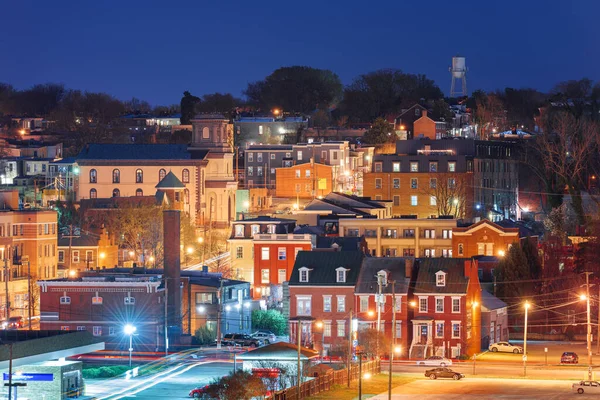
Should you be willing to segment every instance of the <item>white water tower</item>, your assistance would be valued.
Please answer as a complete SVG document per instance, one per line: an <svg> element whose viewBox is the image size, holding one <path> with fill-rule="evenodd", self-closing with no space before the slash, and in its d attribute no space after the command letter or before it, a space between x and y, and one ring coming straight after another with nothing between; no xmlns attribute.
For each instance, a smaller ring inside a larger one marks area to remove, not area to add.
<svg viewBox="0 0 600 400"><path fill-rule="evenodd" d="M466 66L465 57L458 56L452 57L452 66L448 69L451 73L451 82L450 97L467 96L466 75L467 70ZM461 85L457 87L457 82L459 80L461 81Z"/></svg>

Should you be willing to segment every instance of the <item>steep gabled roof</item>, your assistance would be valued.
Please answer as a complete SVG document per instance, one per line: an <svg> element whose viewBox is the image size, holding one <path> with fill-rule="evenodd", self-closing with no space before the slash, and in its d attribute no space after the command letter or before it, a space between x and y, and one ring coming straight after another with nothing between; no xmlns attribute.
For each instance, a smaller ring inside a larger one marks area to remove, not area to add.
<svg viewBox="0 0 600 400"><path fill-rule="evenodd" d="M183 189L186 187L185 186L177 177L172 171L169 171L166 175L155 187L155 188L160 189Z"/></svg>
<svg viewBox="0 0 600 400"><path fill-rule="evenodd" d="M469 281L469 278L465 276L465 262L472 262L472 260L467 258L420 258L415 261L418 263L418 269L414 292L416 294L422 293L459 294L466 294ZM436 272L441 271L446 272L445 286L436 286Z"/></svg>
<svg viewBox="0 0 600 400"><path fill-rule="evenodd" d="M357 251L300 251L297 256L289 282L290 286L355 286L364 256L363 252ZM343 267L347 269L346 278L346 282L336 282L336 268ZM299 282L299 269L303 267L310 269L309 276L309 282Z"/></svg>
<svg viewBox="0 0 600 400"><path fill-rule="evenodd" d="M71 244L72 247L94 247L98 246L99 239L100 238L94 235L82 234L80 236L74 237L70 240L69 238L65 237L60 237L58 240L58 247L67 247Z"/></svg>
<svg viewBox="0 0 600 400"><path fill-rule="evenodd" d="M482 311L489 310L487 311L495 310L507 307L507 304L498 298L494 296L488 292L482 289L481 293Z"/></svg>
<svg viewBox="0 0 600 400"><path fill-rule="evenodd" d="M407 294L411 278L406 276L406 258L396 258L392 257L378 258L372 258L368 257L364 259L356 286L355 293L376 293L378 289L377 280L376 276L379 271L386 270L388 274L388 281L395 280L395 294ZM388 285L382 289L384 293L391 293L392 289L392 285Z"/></svg>

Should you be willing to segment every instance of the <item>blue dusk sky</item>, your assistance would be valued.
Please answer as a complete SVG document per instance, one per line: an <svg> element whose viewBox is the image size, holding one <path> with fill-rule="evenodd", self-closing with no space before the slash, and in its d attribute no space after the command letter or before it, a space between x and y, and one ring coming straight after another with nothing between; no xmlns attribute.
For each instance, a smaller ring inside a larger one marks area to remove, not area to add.
<svg viewBox="0 0 600 400"><path fill-rule="evenodd" d="M103 0L6 0L2 6L0 80L22 90L36 83L59 82L70 88L106 92L124 100L136 97L154 105L178 103L184 90L200 95L215 92L229 92L240 97L248 82L260 80L280 66L305 65L333 70L348 85L356 75L383 68L397 68L406 72L427 74L447 94L449 90L451 57L459 53L467 58L469 90L532 87L546 92L558 81L587 77L600 81L600 0L415 1L398 0L390 1L323 0L285 1L235 1L175 0L171 1Z"/></svg>

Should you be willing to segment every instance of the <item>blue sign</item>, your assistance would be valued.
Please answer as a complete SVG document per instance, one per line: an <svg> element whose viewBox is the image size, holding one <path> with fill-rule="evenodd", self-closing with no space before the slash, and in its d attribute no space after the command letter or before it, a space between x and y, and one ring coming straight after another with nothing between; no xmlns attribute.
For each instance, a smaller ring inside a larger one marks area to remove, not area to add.
<svg viewBox="0 0 600 400"><path fill-rule="evenodd" d="M49 373L13 373L12 378L13 381L53 381L53 374ZM8 382L9 378L9 374L3 372L3 380Z"/></svg>

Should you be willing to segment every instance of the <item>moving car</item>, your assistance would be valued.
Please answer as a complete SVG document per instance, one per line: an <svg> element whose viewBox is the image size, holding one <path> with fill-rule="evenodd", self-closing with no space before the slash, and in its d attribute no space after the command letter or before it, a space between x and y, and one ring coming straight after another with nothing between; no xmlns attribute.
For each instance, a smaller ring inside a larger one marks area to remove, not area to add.
<svg viewBox="0 0 600 400"><path fill-rule="evenodd" d="M197 387L191 390L189 394L189 397L195 398L210 399L209 390L214 388L217 385L206 385L202 387Z"/></svg>
<svg viewBox="0 0 600 400"><path fill-rule="evenodd" d="M453 364L451 360L444 357L438 356L432 356L422 360L416 361L417 365L437 366L442 367L448 366Z"/></svg>
<svg viewBox="0 0 600 400"><path fill-rule="evenodd" d="M266 330L259 330L250 335L254 338L262 340L265 344L268 344L276 342L276 335L270 331Z"/></svg>
<svg viewBox="0 0 600 400"><path fill-rule="evenodd" d="M19 316L15 316L17 317L10 317L7 321L7 328L10 329L18 329L23 327L24 326L23 317Z"/></svg>
<svg viewBox="0 0 600 400"><path fill-rule="evenodd" d="M263 345L263 341L257 338L254 338L249 335L245 334L225 334L221 342L225 345L236 346L258 347Z"/></svg>
<svg viewBox="0 0 600 400"><path fill-rule="evenodd" d="M430 379L445 378L451 378L455 380L459 380L465 376L460 373L454 371L448 368L433 368L435 369L426 370L424 375Z"/></svg>
<svg viewBox="0 0 600 400"><path fill-rule="evenodd" d="M575 393L582 394L587 392L588 393L596 393L600 394L600 383L596 381L580 381L580 382L572 384L572 389Z"/></svg>
<svg viewBox="0 0 600 400"><path fill-rule="evenodd" d="M564 363L578 364L578 355L574 352L564 352L561 357L561 361L560 359L561 364Z"/></svg>
<svg viewBox="0 0 600 400"><path fill-rule="evenodd" d="M505 352L519 354L519 353L523 353L523 348L519 346L514 345L509 342L498 342L489 345L489 350L492 352Z"/></svg>

